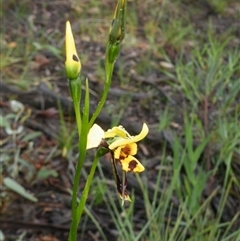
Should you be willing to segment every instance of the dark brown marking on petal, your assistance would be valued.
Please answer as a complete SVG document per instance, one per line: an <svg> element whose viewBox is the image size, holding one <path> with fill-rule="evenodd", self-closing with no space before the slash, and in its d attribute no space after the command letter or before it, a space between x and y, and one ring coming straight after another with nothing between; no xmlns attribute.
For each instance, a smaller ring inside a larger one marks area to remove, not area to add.
<svg viewBox="0 0 240 241"><path fill-rule="evenodd" d="M121 151L120 154L119 158L120 160L124 160L128 155L127 155Z"/></svg>
<svg viewBox="0 0 240 241"><path fill-rule="evenodd" d="M121 149L121 153L122 152L127 155L129 155L131 150L132 149L128 147L130 146L126 145L125 147Z"/></svg>
<svg viewBox="0 0 240 241"><path fill-rule="evenodd" d="M74 54L73 53L72 59L77 62L79 62L79 61L78 57Z"/></svg>
<svg viewBox="0 0 240 241"><path fill-rule="evenodd" d="M135 160L131 160L129 163L128 168L131 172L132 171L135 169L138 164Z"/></svg>

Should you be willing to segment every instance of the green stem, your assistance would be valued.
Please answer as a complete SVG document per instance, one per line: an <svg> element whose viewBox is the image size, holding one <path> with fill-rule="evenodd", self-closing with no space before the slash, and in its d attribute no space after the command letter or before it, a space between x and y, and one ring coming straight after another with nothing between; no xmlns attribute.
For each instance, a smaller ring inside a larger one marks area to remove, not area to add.
<svg viewBox="0 0 240 241"><path fill-rule="evenodd" d="M82 123L80 110L81 92L81 81L79 76L77 79L71 80L69 82L69 86L71 95L73 100L74 108L77 124L78 130L78 134L80 140L81 131L82 127Z"/></svg>
<svg viewBox="0 0 240 241"><path fill-rule="evenodd" d="M104 105L108 95L109 89L111 85L113 69L114 69L115 59L116 61L117 57L119 51L119 46L117 46L118 48L117 48L111 44L108 44L106 52L105 70L106 72L106 80L102 97L98 105L89 122L89 128L91 127L101 111ZM112 52L114 52L114 56L113 56ZM117 49L118 51L115 50ZM114 47L114 51L113 50Z"/></svg>
<svg viewBox="0 0 240 241"><path fill-rule="evenodd" d="M85 157L85 153L84 152L80 152L76 168L76 172L74 176L73 190L72 197L72 219L70 231L68 240L71 241L76 241L77 237L77 229L78 225L77 218L76 210L77 206L77 199L78 189L80 177L81 172ZM80 140L82 128L82 122L80 110L81 90L81 82L80 77L74 80L70 80L69 83L70 90L73 101L76 119L78 131L79 141L79 148L80 150L81 146Z"/></svg>
<svg viewBox="0 0 240 241"><path fill-rule="evenodd" d="M86 137L83 135L82 134L81 144L79 144L79 156L76 168L76 172L75 172L73 189L72 200L72 221L70 230L69 241L76 241L77 235L77 230L78 226L81 216L80 217L77 211L79 207L80 203L82 203L84 200L83 206L83 208L86 201L86 198L84 198L84 195L81 196L79 205L77 202L78 196L77 197L80 177L81 172L86 155Z"/></svg>
<svg viewBox="0 0 240 241"><path fill-rule="evenodd" d="M84 208L88 195L92 181L94 175L98 162L99 158L108 152L108 150L101 148L103 149L99 149L96 154L93 161L90 172L87 178L86 183L84 187L84 189L82 193L80 201L78 205L76 213L77 213L78 220L77 225L79 224Z"/></svg>

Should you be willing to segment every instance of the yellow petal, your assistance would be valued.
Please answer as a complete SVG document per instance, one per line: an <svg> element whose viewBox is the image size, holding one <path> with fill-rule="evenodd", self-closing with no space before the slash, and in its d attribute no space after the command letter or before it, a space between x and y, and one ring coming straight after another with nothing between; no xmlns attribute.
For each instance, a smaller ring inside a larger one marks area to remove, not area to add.
<svg viewBox="0 0 240 241"><path fill-rule="evenodd" d="M104 137L104 131L99 125L95 124L91 127L91 128L88 134L87 143L87 149L95 148L98 147Z"/></svg>
<svg viewBox="0 0 240 241"><path fill-rule="evenodd" d="M137 151L137 145L134 141L134 143L131 143L124 146L121 150L121 152L122 152L128 156L129 155L136 155Z"/></svg>
<svg viewBox="0 0 240 241"><path fill-rule="evenodd" d="M114 151L114 158L117 159L122 159L129 155L135 155L137 152L137 144L135 143L132 143L122 146L117 147Z"/></svg>
<svg viewBox="0 0 240 241"><path fill-rule="evenodd" d="M111 144L109 145L109 149L112 150L113 150L119 146L124 146L124 145L137 142L143 139L148 134L149 130L148 126L144 123L141 131L140 134L139 134L128 139L123 139L125 138L118 139Z"/></svg>
<svg viewBox="0 0 240 241"><path fill-rule="evenodd" d="M145 169L143 165L134 157L130 155L129 156L122 160L121 159L122 169L123 171L130 172L138 173L144 171Z"/></svg>
<svg viewBox="0 0 240 241"><path fill-rule="evenodd" d="M66 31L65 38L66 46L66 56L65 67L67 76L69 80L77 78L80 72L81 68L81 63L76 50L74 38L72 32L71 26L69 21L67 21L66 24Z"/></svg>
<svg viewBox="0 0 240 241"><path fill-rule="evenodd" d="M121 149L122 147L121 146L117 148L114 150L114 158L116 159L120 159Z"/></svg>
<svg viewBox="0 0 240 241"><path fill-rule="evenodd" d="M117 126L119 127L114 127L111 129L110 129L106 132L105 133L104 137L107 138L112 138L116 136L122 137L125 138L129 136L130 136L128 132L121 126Z"/></svg>

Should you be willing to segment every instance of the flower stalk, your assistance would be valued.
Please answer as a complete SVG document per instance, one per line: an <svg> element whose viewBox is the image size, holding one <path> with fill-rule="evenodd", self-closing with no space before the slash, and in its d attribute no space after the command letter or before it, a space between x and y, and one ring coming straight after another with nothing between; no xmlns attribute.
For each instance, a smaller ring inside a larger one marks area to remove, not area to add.
<svg viewBox="0 0 240 241"><path fill-rule="evenodd" d="M105 62L105 66L106 80L103 93L100 101L94 113L89 122L89 128L92 126L103 107L108 95L109 90L111 85L113 69L120 50L120 44L124 38L125 37L126 7L126 1L124 0L118 0L117 6L116 6L114 15L112 23L111 27L110 25L109 36L106 51Z"/></svg>
<svg viewBox="0 0 240 241"><path fill-rule="evenodd" d="M125 34L126 10L126 0L119 0L115 9L113 20L109 30L109 36L106 51L105 64L106 80L102 97L97 107L89 121L89 105L90 101L89 94L88 80L86 80L85 89L85 98L83 102L83 109L81 113L80 107L82 92L82 82L80 78L81 63L77 53L74 38L69 20L66 24L66 59L65 64L66 74L69 81L69 87L74 107L78 132L79 142L78 148L79 154L74 177L72 196L72 220L69 234L68 241L77 241L77 230L87 199L91 184L97 165L99 158L108 152L110 152L112 159L113 170L118 192L123 204L125 200L131 201L127 191L127 180L126 173L131 172L136 173L144 171L144 166L134 157L137 152L137 142L143 139L148 133L148 126L144 124L141 132L137 136L132 136L121 126L113 128L105 132L98 126L93 124L101 111L107 98L112 79L113 69L120 50L120 44L124 38ZM83 190L80 198L78 198L78 190L80 178L86 154L86 150L94 147L98 148ZM118 173L117 164L120 164L122 168L122 179Z"/></svg>

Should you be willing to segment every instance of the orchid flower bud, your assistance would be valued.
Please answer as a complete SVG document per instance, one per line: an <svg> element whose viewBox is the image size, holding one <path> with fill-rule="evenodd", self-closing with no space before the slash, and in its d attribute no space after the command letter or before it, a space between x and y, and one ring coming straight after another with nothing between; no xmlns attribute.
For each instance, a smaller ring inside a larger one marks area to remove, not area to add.
<svg viewBox="0 0 240 241"><path fill-rule="evenodd" d="M66 59L65 64L66 74L69 80L72 80L77 78L78 77L81 70L81 63L79 58L77 54L74 38L72 32L71 26L69 21L67 21L66 24L66 33L65 37L66 49Z"/></svg>

